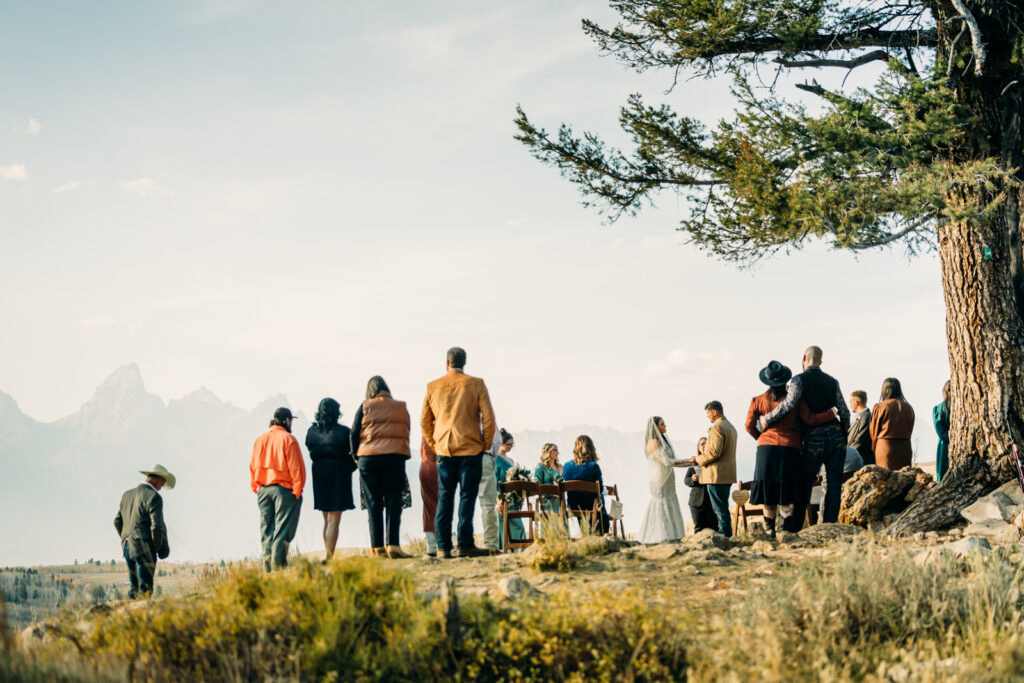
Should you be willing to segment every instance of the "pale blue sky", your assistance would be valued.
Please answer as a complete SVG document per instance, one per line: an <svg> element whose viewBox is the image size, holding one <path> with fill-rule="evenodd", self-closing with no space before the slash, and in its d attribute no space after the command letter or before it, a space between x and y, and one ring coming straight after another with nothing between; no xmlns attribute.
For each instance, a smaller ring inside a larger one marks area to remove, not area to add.
<svg viewBox="0 0 1024 683"><path fill-rule="evenodd" d="M666 96L669 74L636 75L596 52L579 29L581 17L609 18L603 2L279 3L238 0L221 2L4 2L0 33L0 280L5 352L0 359L0 386L36 419L53 420L77 409L109 371L136 360L151 390L169 399L202 385L246 409L280 391L310 415L321 396L334 395L351 416L370 375L383 374L417 414L425 383L443 370L445 348L458 343L469 350L469 371L488 379L501 423L513 430L590 423L638 432L652 413L665 415L680 438L696 438L705 428L702 404L719 397L737 423L760 388L755 373L771 357L798 367L802 348L816 342L845 390L865 388L874 401L883 377L897 375L921 417L916 435L927 460L936 441L926 414L948 373L938 262L932 255L909 262L899 252L855 256L815 248L741 272L678 243L674 229L686 204L669 195L640 217L610 226L580 204L575 189L538 163L512 138L515 104L550 129L565 120L616 136L617 107L634 90L710 120L729 114L728 83L688 82Z"/></svg>

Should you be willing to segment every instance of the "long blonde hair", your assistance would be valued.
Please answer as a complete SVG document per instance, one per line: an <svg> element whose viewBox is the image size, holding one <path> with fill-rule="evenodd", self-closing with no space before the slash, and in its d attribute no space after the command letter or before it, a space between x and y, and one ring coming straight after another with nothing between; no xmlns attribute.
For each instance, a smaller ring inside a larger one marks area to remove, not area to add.
<svg viewBox="0 0 1024 683"><path fill-rule="evenodd" d="M558 451L557 445L552 443L547 443L542 446L542 452L540 458L540 462L544 465L553 469L558 457L552 454Z"/></svg>
<svg viewBox="0 0 1024 683"><path fill-rule="evenodd" d="M581 465L591 462L597 462L598 458L595 446L591 438L586 435L581 435L576 438L573 450L573 460L576 464Z"/></svg>

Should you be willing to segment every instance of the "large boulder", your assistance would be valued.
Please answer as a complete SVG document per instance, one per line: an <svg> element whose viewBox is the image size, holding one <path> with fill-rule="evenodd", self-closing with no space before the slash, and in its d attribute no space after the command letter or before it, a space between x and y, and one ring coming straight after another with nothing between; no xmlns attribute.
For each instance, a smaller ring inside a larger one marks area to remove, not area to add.
<svg viewBox="0 0 1024 683"><path fill-rule="evenodd" d="M867 465L856 472L852 478L843 485L839 523L867 527L873 522L883 521L886 516L897 514L903 510L916 498L935 485L934 478L919 468L909 467L894 471L875 465Z"/></svg>
<svg viewBox="0 0 1024 683"><path fill-rule="evenodd" d="M975 524L995 520L1010 523L1024 510L1024 496L1016 479L1013 479L987 495L980 498L970 505L961 510L961 515L968 521Z"/></svg>
<svg viewBox="0 0 1024 683"><path fill-rule="evenodd" d="M693 535L683 538L682 543L696 549L708 549L715 548L723 550L728 550L732 544L729 538L711 529L704 529Z"/></svg>
<svg viewBox="0 0 1024 683"><path fill-rule="evenodd" d="M975 555L986 555L992 552L991 545L986 538L978 536L967 536L957 541L923 550L915 556L915 562L920 565L926 565L938 561L948 554L962 559Z"/></svg>

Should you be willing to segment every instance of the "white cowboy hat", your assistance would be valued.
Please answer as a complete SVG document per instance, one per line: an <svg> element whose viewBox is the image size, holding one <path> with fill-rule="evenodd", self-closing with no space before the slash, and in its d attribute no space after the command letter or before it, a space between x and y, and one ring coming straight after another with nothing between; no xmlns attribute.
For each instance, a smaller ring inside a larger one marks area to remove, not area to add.
<svg viewBox="0 0 1024 683"><path fill-rule="evenodd" d="M168 489L173 489L177 480L174 475L168 471L161 465L157 464L148 470L140 470L140 473L149 476L149 475L161 477L165 480L165 487Z"/></svg>

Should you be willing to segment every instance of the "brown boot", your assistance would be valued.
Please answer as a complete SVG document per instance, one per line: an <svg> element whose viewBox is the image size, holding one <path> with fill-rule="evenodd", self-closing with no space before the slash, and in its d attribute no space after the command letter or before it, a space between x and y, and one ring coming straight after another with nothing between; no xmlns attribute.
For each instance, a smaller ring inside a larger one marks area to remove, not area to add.
<svg viewBox="0 0 1024 683"><path fill-rule="evenodd" d="M387 556L392 559L407 559L412 556L403 552L400 546L394 545L388 545L387 548Z"/></svg>
<svg viewBox="0 0 1024 683"><path fill-rule="evenodd" d="M374 547L370 549L370 556L384 556L387 554L385 548L381 547Z"/></svg>

